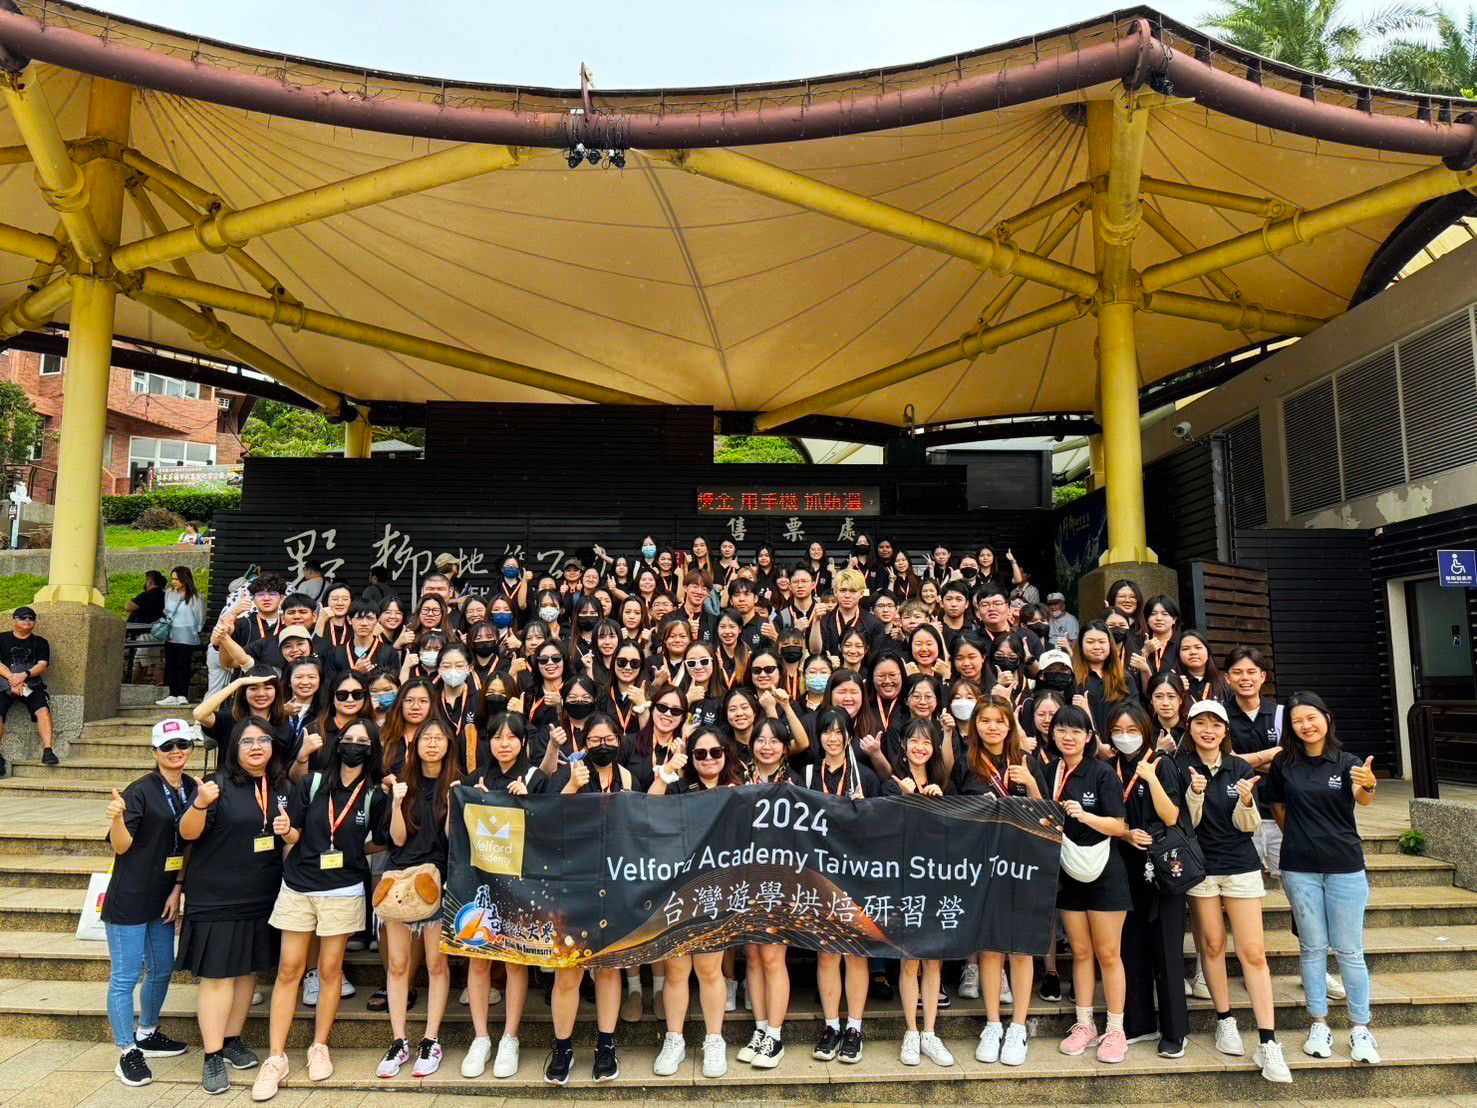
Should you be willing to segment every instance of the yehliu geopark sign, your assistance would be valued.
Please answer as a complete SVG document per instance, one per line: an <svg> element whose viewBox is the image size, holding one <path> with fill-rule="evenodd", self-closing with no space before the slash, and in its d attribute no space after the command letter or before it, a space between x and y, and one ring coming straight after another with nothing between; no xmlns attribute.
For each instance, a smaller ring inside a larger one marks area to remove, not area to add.
<svg viewBox="0 0 1477 1108"><path fill-rule="evenodd" d="M886 797L855 801L786 785L728 788L669 797L635 793L513 797L462 786L454 790L450 824L450 861L443 899L443 949L450 953L554 968L627 966L749 943L784 943L808 949L892 958L965 958L982 949L1043 955L1052 940L1061 833L1060 810L1048 801L983 797Z"/></svg>

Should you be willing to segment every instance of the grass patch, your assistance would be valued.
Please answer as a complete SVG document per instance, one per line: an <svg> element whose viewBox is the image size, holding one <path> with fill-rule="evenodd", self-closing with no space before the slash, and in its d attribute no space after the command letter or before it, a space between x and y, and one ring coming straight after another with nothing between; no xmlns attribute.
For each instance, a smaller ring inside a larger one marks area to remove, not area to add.
<svg viewBox="0 0 1477 1108"><path fill-rule="evenodd" d="M105 530L105 546L110 549L139 549L175 546L180 531L175 529L165 530L137 530L127 525L108 525Z"/></svg>
<svg viewBox="0 0 1477 1108"><path fill-rule="evenodd" d="M39 575L17 575L0 578L0 611L8 611L18 606L31 603L39 589L47 583L47 578ZM110 576L106 604L107 610L120 618L125 618L124 604L144 590L144 572L114 574ZM205 570L195 576L197 587L203 594L208 595L209 587L209 571Z"/></svg>

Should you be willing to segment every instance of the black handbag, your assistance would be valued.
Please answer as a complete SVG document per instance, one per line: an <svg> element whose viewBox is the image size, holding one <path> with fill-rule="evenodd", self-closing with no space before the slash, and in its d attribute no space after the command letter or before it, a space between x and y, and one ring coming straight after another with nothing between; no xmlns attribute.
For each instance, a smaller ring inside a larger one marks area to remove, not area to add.
<svg viewBox="0 0 1477 1108"><path fill-rule="evenodd" d="M1155 835L1148 849L1156 886L1162 892L1169 894L1183 894L1206 878L1206 867L1203 854L1194 835L1177 826L1170 826Z"/></svg>

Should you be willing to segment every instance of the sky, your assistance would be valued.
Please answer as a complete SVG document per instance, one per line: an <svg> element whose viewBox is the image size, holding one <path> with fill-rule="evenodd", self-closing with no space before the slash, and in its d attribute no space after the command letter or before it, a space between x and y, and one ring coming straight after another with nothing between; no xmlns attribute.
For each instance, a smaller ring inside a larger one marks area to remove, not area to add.
<svg viewBox="0 0 1477 1108"><path fill-rule="evenodd" d="M985 46L1102 15L1113 8L1112 0L733 0L566 0L515 4L499 0L297 0L87 0L91 5L120 15L245 46L397 72L490 83L574 87L581 62L588 63L598 88L664 87L768 81L908 63ZM1214 0L1157 0L1157 7L1171 17L1194 24L1218 5ZM1375 5L1353 2L1344 6L1354 15Z"/></svg>

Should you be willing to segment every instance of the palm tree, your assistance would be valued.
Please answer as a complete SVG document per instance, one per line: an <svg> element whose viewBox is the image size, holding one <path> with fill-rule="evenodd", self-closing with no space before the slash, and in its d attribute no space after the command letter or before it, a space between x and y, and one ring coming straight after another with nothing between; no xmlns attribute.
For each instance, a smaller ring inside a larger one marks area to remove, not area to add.
<svg viewBox="0 0 1477 1108"><path fill-rule="evenodd" d="M1470 8L1460 17L1444 10L1435 14L1435 40L1398 38L1391 41L1371 60L1361 78L1387 87L1440 95L1473 98L1477 89L1477 8Z"/></svg>
<svg viewBox="0 0 1477 1108"><path fill-rule="evenodd" d="M1360 54L1367 39L1423 29L1431 24L1431 10L1416 4L1395 3L1359 23L1343 19L1341 0L1228 0L1224 7L1207 14L1203 21L1208 28L1220 32L1228 42L1269 58L1313 72L1351 76L1363 71L1370 63Z"/></svg>

